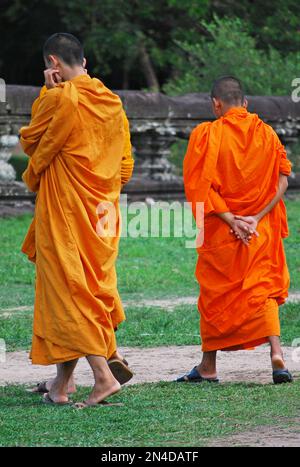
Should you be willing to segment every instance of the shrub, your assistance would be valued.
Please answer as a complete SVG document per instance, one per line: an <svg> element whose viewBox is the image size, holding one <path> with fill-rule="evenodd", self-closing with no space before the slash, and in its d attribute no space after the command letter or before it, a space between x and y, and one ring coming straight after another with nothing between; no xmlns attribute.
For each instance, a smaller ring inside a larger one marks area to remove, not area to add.
<svg viewBox="0 0 300 467"><path fill-rule="evenodd" d="M246 23L237 18L232 19L228 18L221 19L215 16L212 22L204 25L210 37L201 38L197 44L185 42L177 43L183 54L177 58L174 64L176 70L176 77L169 81L164 87L164 91L168 94L174 95L195 92L209 92L213 81L219 76L230 74L237 76L243 83L246 94L254 95L290 95L292 90L291 83L294 78L300 76L299 64L300 60L300 53L291 53L283 57L278 51L271 47L266 51L257 49L256 39L249 34Z"/></svg>

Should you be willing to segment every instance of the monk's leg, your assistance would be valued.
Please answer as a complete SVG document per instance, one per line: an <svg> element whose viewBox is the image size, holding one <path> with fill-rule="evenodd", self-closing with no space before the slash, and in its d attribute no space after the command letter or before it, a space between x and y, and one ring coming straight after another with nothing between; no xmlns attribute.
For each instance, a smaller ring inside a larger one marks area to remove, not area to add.
<svg viewBox="0 0 300 467"><path fill-rule="evenodd" d="M89 355L87 359L92 369L94 376L95 380L95 384L93 389L86 402L87 405L94 405L100 402L106 398L114 394L120 390L121 386L119 382L115 379L110 370L106 359L101 356L95 356Z"/></svg>
<svg viewBox="0 0 300 467"><path fill-rule="evenodd" d="M76 391L76 386L74 377L74 373L72 373L68 383L68 391L67 389L68 394L75 393ZM45 382L45 387L49 392L51 388L55 378L53 378L48 380ZM38 388L39 384L37 387L33 388L32 392L39 393L37 392L41 392ZM57 373L59 370L59 366L62 364L58 364L56 365L57 369ZM44 383L40 383L41 386L42 384L44 388L44 385ZM43 390L42 392L44 392L44 389Z"/></svg>
<svg viewBox="0 0 300 467"><path fill-rule="evenodd" d="M111 355L110 360L112 359L116 359L122 361L124 361L124 357L118 350L118 349Z"/></svg>
<svg viewBox="0 0 300 467"><path fill-rule="evenodd" d="M76 391L76 387L74 375L74 371L73 371L68 382L68 388L67 390L68 394L75 393Z"/></svg>
<svg viewBox="0 0 300 467"><path fill-rule="evenodd" d="M68 386L69 382L72 377L75 368L78 361L78 359L66 362L57 365L57 377L53 380L49 391L49 395L53 402L68 402Z"/></svg>
<svg viewBox="0 0 300 467"><path fill-rule="evenodd" d="M216 378L217 376L216 363L216 357L217 353L216 351L213 351L209 352L203 352L202 362L198 365L197 370L200 375L205 378Z"/></svg>
<svg viewBox="0 0 300 467"><path fill-rule="evenodd" d="M279 336L269 336L269 340L271 349L271 361L273 370L278 370L285 369L285 365Z"/></svg>

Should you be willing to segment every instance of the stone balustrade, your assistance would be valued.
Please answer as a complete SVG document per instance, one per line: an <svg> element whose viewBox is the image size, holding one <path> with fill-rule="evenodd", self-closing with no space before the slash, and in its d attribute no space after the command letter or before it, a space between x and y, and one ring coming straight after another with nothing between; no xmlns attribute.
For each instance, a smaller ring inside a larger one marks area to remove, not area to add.
<svg viewBox="0 0 300 467"><path fill-rule="evenodd" d="M138 192L147 196L155 196L160 193L162 197L171 196L182 193L182 179L176 175L173 167L169 160L170 150L173 143L179 138L187 139L191 131L198 123L214 119L209 94L191 94L175 97L169 97L161 94L138 91L117 91L122 100L130 122L132 141L135 152L136 165L133 179L126 190L130 193ZM13 147L17 142L18 129L29 122L32 103L39 93L39 88L28 86L6 85L6 103L0 102L0 184L0 198L10 184L10 194L14 191L12 184L14 177L13 168L7 163ZM300 138L300 105L293 102L290 97L258 96L249 96L249 111L257 113L262 119L274 128L287 148ZM17 184L16 192L20 193L21 185Z"/></svg>

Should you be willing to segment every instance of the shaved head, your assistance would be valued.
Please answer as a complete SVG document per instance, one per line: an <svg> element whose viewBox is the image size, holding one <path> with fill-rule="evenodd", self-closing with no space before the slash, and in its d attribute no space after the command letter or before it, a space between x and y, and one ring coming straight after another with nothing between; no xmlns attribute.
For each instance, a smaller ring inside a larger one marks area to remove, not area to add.
<svg viewBox="0 0 300 467"><path fill-rule="evenodd" d="M226 104L235 106L238 105L242 105L244 102L244 94L240 80L232 76L224 76L217 79L213 84L211 92L211 98L218 99L222 101Z"/></svg>
<svg viewBox="0 0 300 467"><path fill-rule="evenodd" d="M59 57L63 62L71 67L77 65L82 65L84 56L83 46L77 38L71 34L65 33L55 33L47 39L45 43L43 49L43 53L44 57L48 62L50 54Z"/></svg>

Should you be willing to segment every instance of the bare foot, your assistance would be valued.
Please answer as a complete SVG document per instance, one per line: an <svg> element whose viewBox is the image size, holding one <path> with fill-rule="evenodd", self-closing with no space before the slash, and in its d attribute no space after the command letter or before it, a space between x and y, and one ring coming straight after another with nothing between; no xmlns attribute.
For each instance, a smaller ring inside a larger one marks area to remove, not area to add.
<svg viewBox="0 0 300 467"><path fill-rule="evenodd" d="M85 408L91 406L95 406L103 402L106 398L115 394L120 391L121 387L119 382L113 378L113 380L109 382L105 382L100 385L95 384L95 385L89 397L85 402L81 403L74 403L75 407L79 409Z"/></svg>
<svg viewBox="0 0 300 467"><path fill-rule="evenodd" d="M60 386L62 385L58 385L56 380L55 378L52 382L51 387L48 394L51 400L55 403L65 403L69 401L68 395L67 392L67 386L65 387Z"/></svg>
<svg viewBox="0 0 300 467"><path fill-rule="evenodd" d="M44 391L39 390L39 389L38 385L32 389L33 394L34 393L49 392L51 389L54 379L51 379L47 381L46 380L45 385L43 385L47 391L42 390ZM74 381L73 379L69 381L67 391L68 394L71 394L76 392L76 386Z"/></svg>
<svg viewBox="0 0 300 467"><path fill-rule="evenodd" d="M109 359L109 360L116 359L122 361L124 360L124 356L123 358L122 353L121 355L117 349L111 356Z"/></svg>
<svg viewBox="0 0 300 467"><path fill-rule="evenodd" d="M206 368L204 368L201 364L197 366L197 370L201 377L202 376L203 378L212 379L216 379L217 377L217 372L215 371L211 371L210 369Z"/></svg>
<svg viewBox="0 0 300 467"><path fill-rule="evenodd" d="M76 392L77 390L75 384L74 384L70 386L68 385L67 393L70 394L72 394Z"/></svg>
<svg viewBox="0 0 300 467"><path fill-rule="evenodd" d="M282 370L286 369L285 364L283 358L284 357L280 354L275 354L271 355L271 361L273 370Z"/></svg>

